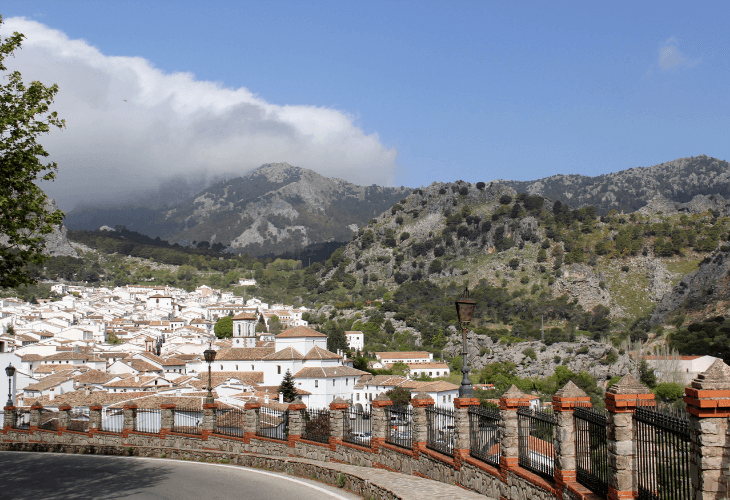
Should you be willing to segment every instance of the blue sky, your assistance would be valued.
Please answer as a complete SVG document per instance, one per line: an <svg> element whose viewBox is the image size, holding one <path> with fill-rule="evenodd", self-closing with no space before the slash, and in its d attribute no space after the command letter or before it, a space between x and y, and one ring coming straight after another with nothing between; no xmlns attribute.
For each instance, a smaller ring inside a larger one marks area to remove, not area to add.
<svg viewBox="0 0 730 500"><path fill-rule="evenodd" d="M115 196L124 197L146 185L169 182L175 176L199 180L244 171L267 161L284 161L356 182L419 186L434 181L512 179L523 180L568 173L595 175L702 154L730 160L730 95L730 5L726 2L560 2L289 2L41 1L4 2L0 12L6 22L0 34L7 37L7 26L22 26L28 38L17 70L48 83L59 81L58 113L67 117L68 128L50 138L47 147L60 166L58 181L45 189L69 209L74 202L73 189L82 180L114 179ZM31 36L39 37L47 29L66 38L49 42L53 47L33 47ZM83 46L72 56L58 48L81 40L98 52L93 55ZM146 84L120 90L115 81L126 82L125 70ZM104 83L83 91L75 90L91 81ZM199 135L216 136L199 145ZM115 57L127 58L124 71ZM135 112L116 109L123 102ZM176 87L172 97L160 89Z"/></svg>

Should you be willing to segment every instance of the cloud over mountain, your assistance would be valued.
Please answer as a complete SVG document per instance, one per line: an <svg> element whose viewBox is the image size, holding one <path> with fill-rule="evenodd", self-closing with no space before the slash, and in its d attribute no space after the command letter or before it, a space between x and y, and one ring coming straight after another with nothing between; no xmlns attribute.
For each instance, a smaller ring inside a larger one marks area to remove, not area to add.
<svg viewBox="0 0 730 500"><path fill-rule="evenodd" d="M77 205L121 202L131 197L156 196L168 186L180 186L182 179L195 182L231 175L239 176L264 163L286 161L314 170L323 175L339 177L358 184L387 184L393 180L397 151L382 144L377 134L366 134L345 111L312 106L271 104L245 88L232 89L215 82L197 80L192 73L166 73L141 57L107 56L83 40L71 40L64 33L24 18L4 19L0 34L4 37L17 30L26 36L22 49L6 62L9 70L20 70L25 81L38 80L47 85L57 83L60 89L53 107L67 123L67 128L41 138L41 142L59 165L58 180L41 185L65 210Z"/></svg>

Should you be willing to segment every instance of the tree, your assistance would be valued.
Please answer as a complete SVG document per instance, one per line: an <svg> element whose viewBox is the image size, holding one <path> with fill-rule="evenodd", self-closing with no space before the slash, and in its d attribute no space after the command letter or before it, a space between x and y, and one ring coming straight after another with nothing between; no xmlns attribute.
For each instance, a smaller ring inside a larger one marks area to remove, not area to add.
<svg viewBox="0 0 730 500"><path fill-rule="evenodd" d="M396 387L389 390L384 394L393 402L393 406L398 407L406 407L410 404L411 396L411 392L407 389L400 387Z"/></svg>
<svg viewBox="0 0 730 500"><path fill-rule="evenodd" d="M37 136L49 132L51 127L64 128L65 121L58 118L57 112L48 110L58 89L57 84L47 87L35 80L26 86L17 70L6 75L7 84L0 87L0 192L0 287L12 287L36 282L25 266L28 262L39 265L47 258L43 253L45 246L44 235L53 231L53 227L61 223L64 215L60 210L52 208L45 193L35 183L39 180L54 180L57 167L56 162L42 163L39 158L50 156L37 141ZM14 32L10 37L0 40L0 72L8 71L3 60L21 46L24 35Z"/></svg>
<svg viewBox="0 0 730 500"><path fill-rule="evenodd" d="M285 402L289 403L293 401L297 398L297 392L293 378L293 376L288 368L283 379L277 391L283 394L283 398Z"/></svg>
<svg viewBox="0 0 730 500"><path fill-rule="evenodd" d="M402 362L396 362L391 366L391 370L394 375L398 375L407 376L410 372L408 365Z"/></svg>
<svg viewBox="0 0 730 500"><path fill-rule="evenodd" d="M644 384L653 389L656 385L656 376L653 368L649 367L648 363L644 360L641 360L639 367L640 377L640 381Z"/></svg>
<svg viewBox="0 0 730 500"><path fill-rule="evenodd" d="M233 331L233 318L230 316L226 316L219 319L214 326L214 330L216 337L221 338L228 338L232 337Z"/></svg>

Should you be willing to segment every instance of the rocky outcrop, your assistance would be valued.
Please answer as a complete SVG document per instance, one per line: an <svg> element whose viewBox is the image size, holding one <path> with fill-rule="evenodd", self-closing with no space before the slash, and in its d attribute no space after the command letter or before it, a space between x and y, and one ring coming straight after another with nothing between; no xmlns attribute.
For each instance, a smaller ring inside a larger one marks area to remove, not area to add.
<svg viewBox="0 0 730 500"><path fill-rule="evenodd" d="M561 277L556 282L554 286L554 294L557 296L567 293L572 299L577 299L579 304L587 311L592 310L596 306L600 305L611 308L611 296L606 284L606 279L602 272L596 273L588 266L581 264L573 264L570 266L566 266Z"/></svg>

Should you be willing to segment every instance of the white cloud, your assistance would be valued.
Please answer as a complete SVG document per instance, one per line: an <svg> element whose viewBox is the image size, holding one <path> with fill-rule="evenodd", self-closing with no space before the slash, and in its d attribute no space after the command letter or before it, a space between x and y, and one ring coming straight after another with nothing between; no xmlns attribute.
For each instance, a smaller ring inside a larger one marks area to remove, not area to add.
<svg viewBox="0 0 730 500"><path fill-rule="evenodd" d="M682 53L678 50L678 42L674 37L670 38L661 45L659 49L659 53L658 66L663 70L667 70L675 68L691 67L699 63L699 59L695 60L690 60Z"/></svg>
<svg viewBox="0 0 730 500"><path fill-rule="evenodd" d="M71 40L63 33L26 18L8 18L1 27L3 38L15 30L26 35L22 49L5 62L9 70L20 70L25 81L38 80L47 85L57 83L60 89L53 108L67 121L67 128L41 138L41 142L59 166L58 178L53 184L45 183L41 186L65 208L99 202L118 202L139 192L151 196L174 177L192 180L242 174L264 163L284 162L361 184L390 183L394 178L397 151L382 144L377 134L367 134L354 123L354 118L339 110L303 105L274 105L244 88L231 89L214 82L196 80L192 73L164 73L143 58L106 56L83 40Z"/></svg>

